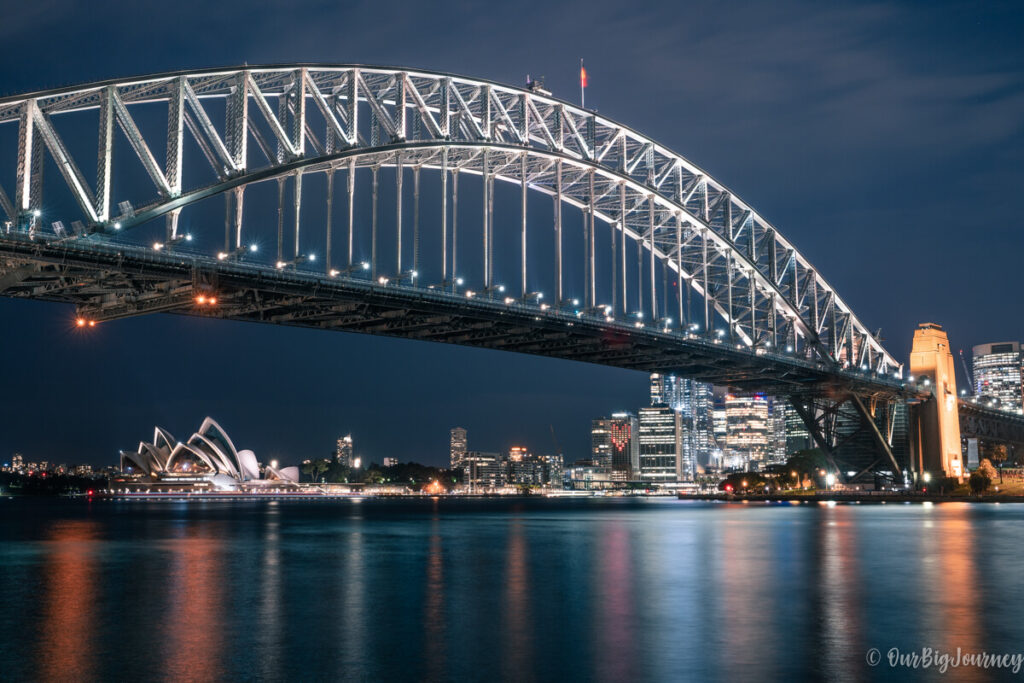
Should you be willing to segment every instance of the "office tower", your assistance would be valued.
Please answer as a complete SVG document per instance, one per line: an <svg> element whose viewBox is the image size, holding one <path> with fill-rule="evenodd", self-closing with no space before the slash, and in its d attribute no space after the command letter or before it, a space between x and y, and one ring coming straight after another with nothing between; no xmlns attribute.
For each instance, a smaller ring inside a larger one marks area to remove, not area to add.
<svg viewBox="0 0 1024 683"><path fill-rule="evenodd" d="M767 460L769 439L768 402L764 394L756 394L748 396L739 396L730 394L726 398L726 446L733 456L738 456L743 462L762 462Z"/></svg>
<svg viewBox="0 0 1024 683"><path fill-rule="evenodd" d="M726 446L726 440L728 429L726 409L726 396L714 396L712 412L713 418L713 436L718 447L724 449Z"/></svg>
<svg viewBox="0 0 1024 683"><path fill-rule="evenodd" d="M600 418L592 421L592 444L591 459L594 466L608 468L623 473L626 478L634 478L639 469L639 451L637 418L629 412L612 413L611 418Z"/></svg>
<svg viewBox="0 0 1024 683"><path fill-rule="evenodd" d="M675 410L682 410L686 395L693 383L692 381L669 374L651 373L650 378L650 405L667 405Z"/></svg>
<svg viewBox="0 0 1024 683"><path fill-rule="evenodd" d="M651 373L650 378L650 405L659 405L665 403L665 376L659 373Z"/></svg>
<svg viewBox="0 0 1024 683"><path fill-rule="evenodd" d="M510 448L509 455L509 462L520 462L529 459L530 456L526 447L518 446L514 446Z"/></svg>
<svg viewBox="0 0 1024 683"><path fill-rule="evenodd" d="M336 447L335 461L344 466L348 467L352 465L353 457L353 441L351 433L337 440Z"/></svg>
<svg viewBox="0 0 1024 683"><path fill-rule="evenodd" d="M508 483L506 463L499 453L492 453L473 451L463 451L459 457L459 465L463 473L463 482L474 492L486 489L502 488ZM460 430L464 438L466 430Z"/></svg>
<svg viewBox="0 0 1024 683"><path fill-rule="evenodd" d="M467 432L465 428L457 427L450 430L450 465L451 469L458 469L462 467L462 462L467 452Z"/></svg>
<svg viewBox="0 0 1024 683"><path fill-rule="evenodd" d="M24 465L23 456L21 453L14 453L12 457L11 465L12 471L18 472L23 469Z"/></svg>
<svg viewBox="0 0 1024 683"><path fill-rule="evenodd" d="M769 401L769 407L770 437L768 451L768 461L775 463L784 463L787 456L786 415L785 408L789 403L784 397L772 397Z"/></svg>
<svg viewBox="0 0 1024 683"><path fill-rule="evenodd" d="M611 467L612 458L611 454L610 419L606 418L600 418L592 420L591 435L591 459L595 466L604 467Z"/></svg>
<svg viewBox="0 0 1024 683"><path fill-rule="evenodd" d="M1024 412L1024 384L1022 384L1022 355L1020 342L1004 342L978 345L973 347L973 376L975 391L981 405L1019 413Z"/></svg>
<svg viewBox="0 0 1024 683"><path fill-rule="evenodd" d="M786 435L786 451L787 455L791 455L800 451L814 448L810 435L801 417L789 400L785 400L783 407Z"/></svg>
<svg viewBox="0 0 1024 683"><path fill-rule="evenodd" d="M665 404L640 409L638 422L639 442L639 477L641 481L651 483L665 483L679 481L688 475L693 477L692 464L684 463L682 455L682 434L680 414Z"/></svg>
<svg viewBox="0 0 1024 683"><path fill-rule="evenodd" d="M542 461L544 468L544 485L553 488L561 489L563 487L564 469L563 455L542 455L537 457Z"/></svg>

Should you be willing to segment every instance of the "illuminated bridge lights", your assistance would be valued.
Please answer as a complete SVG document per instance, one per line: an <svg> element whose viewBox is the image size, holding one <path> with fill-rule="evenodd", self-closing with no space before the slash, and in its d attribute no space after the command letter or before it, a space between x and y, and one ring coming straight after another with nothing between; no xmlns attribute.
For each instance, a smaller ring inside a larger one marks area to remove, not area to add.
<svg viewBox="0 0 1024 683"><path fill-rule="evenodd" d="M0 150L0 167L17 168L23 181L35 177L38 164L56 162L73 202L35 194L15 211L4 201L0 209L17 226L0 235L0 264L28 262L40 267L2 293L77 305L86 328L94 317L105 321L159 312L213 313L234 319L433 340L550 356L640 370L672 366L708 381L777 387L837 388L885 398L919 389L900 389L900 365L796 246L749 205L684 157L629 127L541 92L450 74L376 66L285 64L162 74L0 98L0 126L19 142ZM120 186L96 187L80 169L104 168L116 179L140 162L150 183L129 205ZM92 125L75 127L75 119L113 110L121 126L137 138L128 146L101 144ZM154 160L147 149L177 149L198 143L210 165L183 163L180 155ZM217 196L224 202L224 222L195 221L201 203ZM74 228L64 237L38 225L42 207ZM512 219L515 243L495 239L495 214ZM323 201L325 221L310 231L308 205ZM553 200L554 212L535 217L531 197ZM466 219L466 193L481 197L481 213ZM183 226L210 225L193 241ZM43 150L18 161L17 148ZM68 150L99 150L87 158ZM574 228L582 217L582 241Z"/></svg>

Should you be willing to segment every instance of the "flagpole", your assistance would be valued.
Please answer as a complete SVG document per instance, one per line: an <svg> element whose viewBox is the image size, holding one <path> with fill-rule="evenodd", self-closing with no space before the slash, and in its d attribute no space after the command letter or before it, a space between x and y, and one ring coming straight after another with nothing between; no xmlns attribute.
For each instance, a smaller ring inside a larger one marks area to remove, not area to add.
<svg viewBox="0 0 1024 683"><path fill-rule="evenodd" d="M585 109L585 87L583 77L584 69L584 65L582 57L580 60L580 73L581 75L580 80L581 102L581 109Z"/></svg>

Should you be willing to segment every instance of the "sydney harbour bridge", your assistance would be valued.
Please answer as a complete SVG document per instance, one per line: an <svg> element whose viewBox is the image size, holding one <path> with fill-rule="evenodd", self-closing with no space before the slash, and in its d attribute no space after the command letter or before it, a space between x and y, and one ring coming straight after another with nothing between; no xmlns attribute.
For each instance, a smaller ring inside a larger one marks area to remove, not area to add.
<svg viewBox="0 0 1024 683"><path fill-rule="evenodd" d="M779 230L720 182L677 153L627 126L553 97L535 82L521 88L444 73L370 66L313 64L209 69L101 82L0 99L0 294L69 303L76 307L75 325L86 328L121 318L166 312L401 337L543 355L650 372L662 372L789 398L816 441L850 477L881 474L900 482L911 465L894 450L900 405L932 396L932 388L912 379L824 277Z"/></svg>

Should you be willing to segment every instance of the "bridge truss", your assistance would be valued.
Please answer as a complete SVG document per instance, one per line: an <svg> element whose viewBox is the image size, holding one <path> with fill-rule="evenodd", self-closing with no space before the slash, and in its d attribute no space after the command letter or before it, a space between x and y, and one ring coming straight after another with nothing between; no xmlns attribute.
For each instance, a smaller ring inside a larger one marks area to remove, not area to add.
<svg viewBox="0 0 1024 683"><path fill-rule="evenodd" d="M874 415L864 404L905 394L901 366L817 271L777 229L723 185L680 155L627 127L544 93L443 73L365 66L284 65L173 73L85 85L0 99L0 209L7 218L0 245L0 293L75 303L84 324L161 311L353 330L539 353L650 371L668 371L736 387L859 403L866 421ZM815 409L804 418L826 447L837 440L823 426L827 410ZM223 198L223 232L210 217L210 201ZM89 148L97 150L95 183L83 171ZM61 181L44 197L45 168L55 169ZM197 303L202 291L215 295L216 308Z"/></svg>

